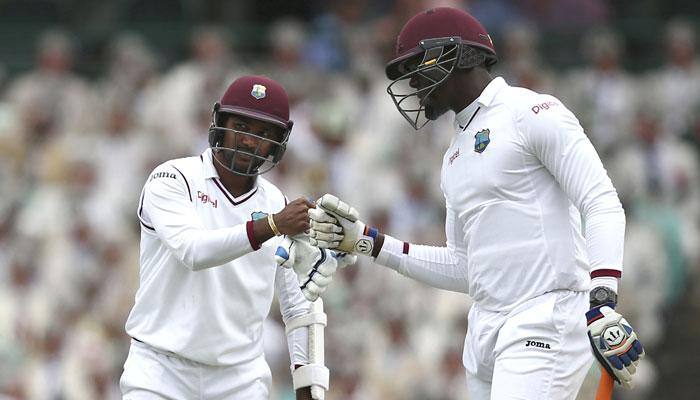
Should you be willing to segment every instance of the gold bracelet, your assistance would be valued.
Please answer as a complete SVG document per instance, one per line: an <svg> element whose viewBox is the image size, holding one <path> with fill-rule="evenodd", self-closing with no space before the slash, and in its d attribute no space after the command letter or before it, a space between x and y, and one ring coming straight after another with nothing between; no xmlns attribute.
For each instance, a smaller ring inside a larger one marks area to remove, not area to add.
<svg viewBox="0 0 700 400"><path fill-rule="evenodd" d="M282 235L280 231L278 229L274 221L272 212L269 215L268 213L267 220L269 225L275 236L280 236Z"/></svg>

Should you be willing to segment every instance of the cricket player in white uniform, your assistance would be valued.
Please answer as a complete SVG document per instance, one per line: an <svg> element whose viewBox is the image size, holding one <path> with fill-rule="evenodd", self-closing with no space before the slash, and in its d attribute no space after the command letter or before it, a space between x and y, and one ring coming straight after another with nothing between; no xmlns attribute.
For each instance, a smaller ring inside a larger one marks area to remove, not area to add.
<svg viewBox="0 0 700 400"><path fill-rule="evenodd" d="M277 187L258 175L275 166L282 157L292 128L287 94L277 82L263 76L245 76L234 81L214 108L209 136L210 148L199 156L172 160L157 167L149 176L142 192L138 212L141 228L140 283L134 306L126 323L126 331L133 339L120 384L124 399L269 399L271 372L263 356L262 329L276 290L285 324L297 398L310 400L314 388L320 388L312 398L320 399L328 388L328 370L322 365L311 363L309 351L322 352L322 348L309 348L309 331L325 324L325 315L316 303L312 309L302 294L297 277L291 269L279 268L274 257L279 241L274 236L299 234L309 228L307 209L315 205L302 198L288 203ZM308 252L296 258L320 264L333 272L339 261L329 251L307 246ZM331 280L316 273L313 288L318 289ZM322 342L322 329L312 335L317 344Z"/></svg>
<svg viewBox="0 0 700 400"><path fill-rule="evenodd" d="M470 400L501 399L559 400L574 399L595 356L616 381L629 388L643 349L632 327L615 311L617 282L622 271L625 216L615 190L597 154L574 115L557 98L510 86L501 78L492 78L489 71L498 59L487 31L467 12L450 8L437 8L420 13L407 22L397 38L396 58L387 65L388 91L402 115L417 129L451 109L455 112L455 134L442 162L441 185L446 204L446 247L434 247L405 243L367 226L358 219L357 211L330 194L318 200L316 209L310 209L312 244L373 256L375 262L434 287L467 293L475 300L469 314L463 357Z"/></svg>

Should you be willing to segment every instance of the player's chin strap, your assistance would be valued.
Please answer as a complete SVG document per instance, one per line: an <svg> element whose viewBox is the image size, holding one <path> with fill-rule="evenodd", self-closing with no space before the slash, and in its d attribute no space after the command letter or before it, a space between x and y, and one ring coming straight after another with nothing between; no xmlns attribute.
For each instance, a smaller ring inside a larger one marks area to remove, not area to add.
<svg viewBox="0 0 700 400"><path fill-rule="evenodd" d="M300 388L310 386L313 400L323 400L325 396L325 391L329 390L329 369L325 366L324 355L324 329L327 324L327 316L323 310L323 300L320 298L310 304L309 313L289 320L285 330L287 335L293 330L307 325L309 330L308 335L309 340L308 353L309 364L300 367L294 370L292 374L293 387L296 390Z"/></svg>

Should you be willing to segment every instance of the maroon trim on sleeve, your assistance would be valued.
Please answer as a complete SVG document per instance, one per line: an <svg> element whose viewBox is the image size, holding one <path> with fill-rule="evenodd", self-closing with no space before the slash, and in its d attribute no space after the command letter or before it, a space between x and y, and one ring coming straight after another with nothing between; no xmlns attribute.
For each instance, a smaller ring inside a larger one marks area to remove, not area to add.
<svg viewBox="0 0 700 400"><path fill-rule="evenodd" d="M257 251L261 246L259 242L255 239L253 227L254 222L255 221L251 220L246 222L246 230L248 238L252 248Z"/></svg>
<svg viewBox="0 0 700 400"><path fill-rule="evenodd" d="M404 242L403 245L403 254L409 254L409 246L410 246L408 242Z"/></svg>
<svg viewBox="0 0 700 400"><path fill-rule="evenodd" d="M597 269L599 270L592 271L590 275L591 278L604 277L610 277L621 278L621 273L623 273L619 270L611 269Z"/></svg>

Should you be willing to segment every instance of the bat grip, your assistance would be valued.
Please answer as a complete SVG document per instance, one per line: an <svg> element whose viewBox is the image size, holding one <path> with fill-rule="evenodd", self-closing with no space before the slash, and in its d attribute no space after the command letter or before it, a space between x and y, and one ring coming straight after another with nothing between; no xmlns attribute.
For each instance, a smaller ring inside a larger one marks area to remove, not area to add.
<svg viewBox="0 0 700 400"><path fill-rule="evenodd" d="M612 376L605 370L601 368L601 376L596 394L595 400L611 400L614 384L614 380Z"/></svg>

